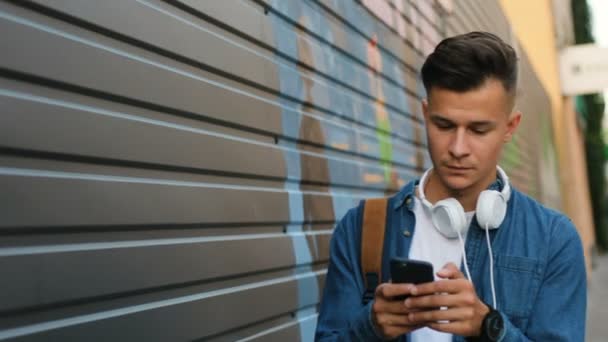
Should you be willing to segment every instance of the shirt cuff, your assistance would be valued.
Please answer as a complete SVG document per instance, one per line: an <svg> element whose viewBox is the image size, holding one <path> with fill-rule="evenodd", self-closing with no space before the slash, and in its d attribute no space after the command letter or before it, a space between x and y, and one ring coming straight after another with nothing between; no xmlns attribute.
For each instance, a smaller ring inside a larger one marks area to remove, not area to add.
<svg viewBox="0 0 608 342"><path fill-rule="evenodd" d="M498 339L499 342L506 341L514 341L519 340L520 334L517 333L519 332L504 313L500 311L498 311L501 315L503 319L503 331L501 335Z"/></svg>

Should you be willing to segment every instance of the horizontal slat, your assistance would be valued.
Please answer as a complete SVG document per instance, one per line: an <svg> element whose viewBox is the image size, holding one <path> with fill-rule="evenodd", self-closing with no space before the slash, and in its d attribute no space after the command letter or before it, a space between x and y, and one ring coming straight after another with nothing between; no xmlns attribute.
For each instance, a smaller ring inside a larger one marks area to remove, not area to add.
<svg viewBox="0 0 608 342"><path fill-rule="evenodd" d="M286 224L333 222L344 214L348 208L355 206L362 197L378 196L378 191L308 191L273 189L259 186L245 186L226 183L208 183L155 178L136 177L107 174L70 172L0 167L0 203L7 203L0 208L1 221L0 228L9 229L31 228L40 229L90 226L100 228L115 225L155 225L159 227L174 225L194 225L215 226L223 224L258 224L267 223ZM316 202L319 208L301 209L303 204ZM333 210L326 205L333 202ZM290 214L291 206L295 210Z"/></svg>
<svg viewBox="0 0 608 342"><path fill-rule="evenodd" d="M197 223L204 224L222 223L227 221L235 223L270 222L289 222L288 192L266 190L262 188L232 187L228 185L199 183L86 174L0 168L0 202L6 203L0 210L3 219L0 223L0 227L44 227L80 225L90 225L189 224ZM331 217L318 217L319 220L331 220Z"/></svg>
<svg viewBox="0 0 608 342"><path fill-rule="evenodd" d="M252 141L232 139L210 132L128 114L45 97L36 97L23 93L0 89L0 105L10 109L0 116L0 145L6 147L122 160L209 170L226 171L241 170L249 174L269 177L286 178L285 164L281 151L272 145L256 143Z"/></svg>
<svg viewBox="0 0 608 342"><path fill-rule="evenodd" d="M299 266L328 260L330 230L312 233L265 234L153 240L120 241L93 243L0 248L0 274L11 274L0 283L0 312L16 309L123 293L186 283L207 281L218 278Z"/></svg>
<svg viewBox="0 0 608 342"><path fill-rule="evenodd" d="M12 338L16 341L66 341L70 340L105 341L114 340L145 341L181 341L207 337L235 327L247 325L265 318L269 318L317 304L319 300L318 291L311 291L306 289L318 288L319 278L324 278L325 271L316 271L259 282L212 292L196 293L178 297L92 313L73 317L61 318L52 321L0 331L0 339Z"/></svg>
<svg viewBox="0 0 608 342"><path fill-rule="evenodd" d="M56 99L0 88L0 104L12 109L0 118L0 146L82 156L164 165L194 169L241 173L255 176L297 180L320 183L331 183L343 186L368 186L385 188L384 182L371 182L363 176L363 172L382 173L383 169L371 161L364 163L341 156L326 156L322 154L295 150L214 133L168 122L139 116L100 107L93 107L61 99ZM402 150L396 144L394 160L406 165L412 162L413 150ZM291 168L291 175L285 169L285 160L301 159L301 169L311 171L302 173ZM380 155L378 143L374 138L365 145L371 148L365 154ZM403 179L409 176L402 170L395 170ZM329 178L328 167L337 177Z"/></svg>

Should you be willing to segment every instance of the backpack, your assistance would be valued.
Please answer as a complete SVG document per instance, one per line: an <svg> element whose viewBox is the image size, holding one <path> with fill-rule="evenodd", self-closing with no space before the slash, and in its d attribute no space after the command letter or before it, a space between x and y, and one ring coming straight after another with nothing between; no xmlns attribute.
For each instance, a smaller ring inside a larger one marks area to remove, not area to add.
<svg viewBox="0 0 608 342"><path fill-rule="evenodd" d="M362 299L364 305L374 298L375 291L382 278L381 275L382 261L387 212L388 198L371 198L364 201L364 210L362 223L361 242L361 262L362 272L366 289Z"/></svg>

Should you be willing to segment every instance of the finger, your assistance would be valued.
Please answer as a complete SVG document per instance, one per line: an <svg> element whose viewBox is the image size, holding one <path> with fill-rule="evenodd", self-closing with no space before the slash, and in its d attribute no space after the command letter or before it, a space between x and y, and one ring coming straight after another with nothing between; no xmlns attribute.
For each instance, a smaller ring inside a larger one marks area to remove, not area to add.
<svg viewBox="0 0 608 342"><path fill-rule="evenodd" d="M377 297L374 301L372 310L379 314L385 313L400 314L406 314L412 311L412 309L408 309L405 305L403 300L398 300L388 299L381 297Z"/></svg>
<svg viewBox="0 0 608 342"><path fill-rule="evenodd" d="M393 326L411 326L413 322L410 322L408 314L400 314L385 313L378 315L377 320L378 324L384 327Z"/></svg>
<svg viewBox="0 0 608 342"><path fill-rule="evenodd" d="M412 286L411 284L403 284L383 283L378 286L375 293L376 297L380 296L386 299L392 299L393 297L407 295L411 295L410 290Z"/></svg>
<svg viewBox="0 0 608 342"><path fill-rule="evenodd" d="M415 312L408 314L408 320L409 324L415 324L436 323L439 321L447 321L451 322L472 320L474 316L474 312L473 308L467 307L460 307L456 308L451 308L443 310L441 309L435 310L423 311Z"/></svg>
<svg viewBox="0 0 608 342"><path fill-rule="evenodd" d="M477 301L477 298L475 294L469 291L467 291L454 294L439 293L435 294L411 297L405 300L404 305L406 309L411 311L413 310L418 311L432 309L440 307L471 307L475 305Z"/></svg>
<svg viewBox="0 0 608 342"><path fill-rule="evenodd" d="M439 271L437 272L437 276L444 279L458 279L465 278L464 274L463 274L455 264L451 262L449 262Z"/></svg>
<svg viewBox="0 0 608 342"><path fill-rule="evenodd" d="M410 291L413 296L418 296L434 294L439 293L449 293L453 294L465 291L474 290L471 282L465 279L448 279L446 280L440 280L429 283L419 284L420 285L411 286Z"/></svg>
<svg viewBox="0 0 608 342"><path fill-rule="evenodd" d="M402 335L408 333L423 326L420 325L410 325L407 315L382 314L377 316L375 322L379 331L384 337L389 339L393 339Z"/></svg>
<svg viewBox="0 0 608 342"><path fill-rule="evenodd" d="M435 294L431 295L427 295L407 298L404 303L404 307L408 310L417 311L425 310L434 309L441 307L449 307L462 306L458 297L458 295Z"/></svg>

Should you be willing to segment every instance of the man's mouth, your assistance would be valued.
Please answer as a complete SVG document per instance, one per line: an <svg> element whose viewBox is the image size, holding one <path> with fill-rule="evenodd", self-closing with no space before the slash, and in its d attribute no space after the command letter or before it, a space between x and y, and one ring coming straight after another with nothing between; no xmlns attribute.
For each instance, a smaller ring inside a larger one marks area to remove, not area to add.
<svg viewBox="0 0 608 342"><path fill-rule="evenodd" d="M447 168L454 171L465 171L470 170L473 168L471 167L458 166L450 165L446 165L446 169Z"/></svg>

